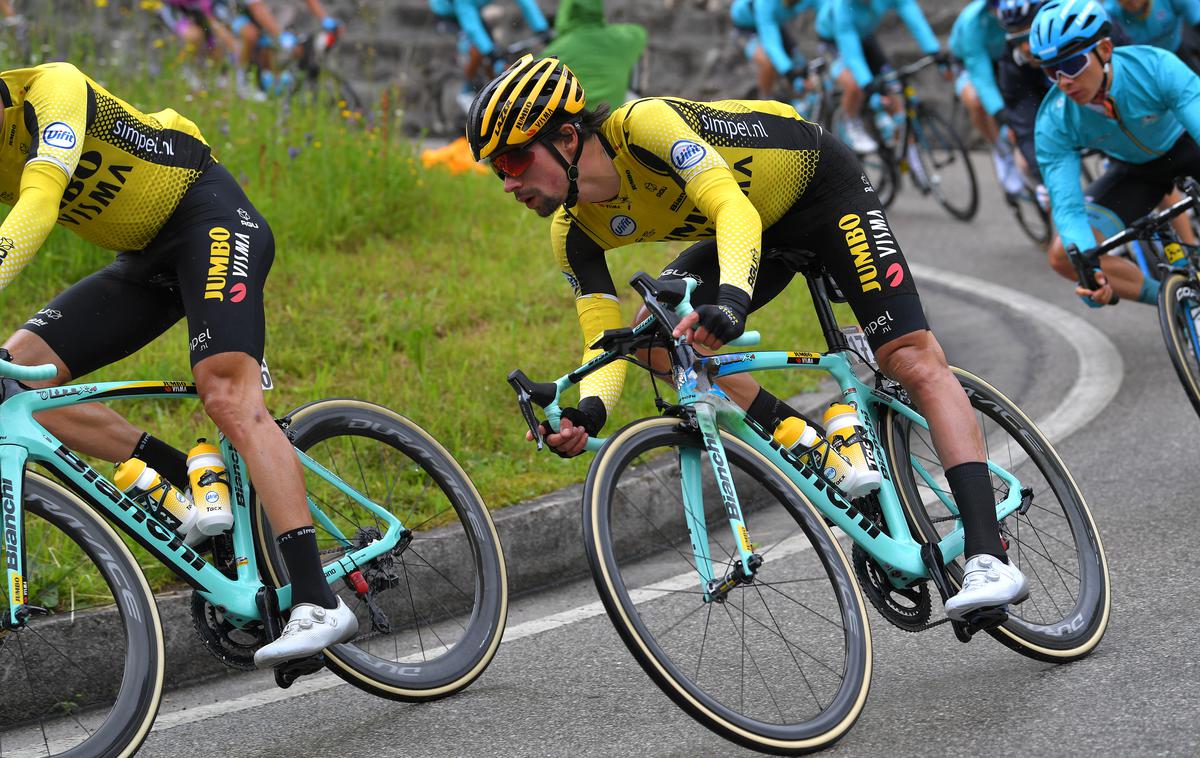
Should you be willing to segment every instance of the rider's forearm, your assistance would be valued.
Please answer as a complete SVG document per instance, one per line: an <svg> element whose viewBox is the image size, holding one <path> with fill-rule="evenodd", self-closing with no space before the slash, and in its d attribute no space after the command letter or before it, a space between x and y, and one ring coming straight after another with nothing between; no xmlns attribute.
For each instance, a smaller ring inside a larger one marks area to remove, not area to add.
<svg viewBox="0 0 1200 758"><path fill-rule="evenodd" d="M932 54L938 52L940 45L927 20L916 0L905 0L897 8L897 12L925 54Z"/></svg>
<svg viewBox="0 0 1200 758"><path fill-rule="evenodd" d="M59 204L66 186L66 177L58 166L45 161L40 161L27 165L22 175L20 196L0 227L0 290L12 281L29 262L53 229L58 217Z"/></svg>
<svg viewBox="0 0 1200 758"><path fill-rule="evenodd" d="M788 73L792 66L792 61L785 48L782 33L774 17L774 4L766 0L755 0L754 5L755 24L760 43L775 69L781 75Z"/></svg>
<svg viewBox="0 0 1200 758"><path fill-rule="evenodd" d="M603 351L591 348L591 343L606 330L621 328L623 324L618 303L615 298L601 293L577 297L576 306L585 346L582 358L584 363L600 355ZM616 404L621 394L626 371L625 361L617 361L583 378L580 387L580 397L597 396L607 410L611 410Z"/></svg>
<svg viewBox="0 0 1200 758"><path fill-rule="evenodd" d="M750 201L741 191L734 177L728 169L717 168L701 173L686 186L688 194L702 214L714 222L720 271L720 283L734 286L750 295L753 291L759 263L762 229L761 217Z"/></svg>

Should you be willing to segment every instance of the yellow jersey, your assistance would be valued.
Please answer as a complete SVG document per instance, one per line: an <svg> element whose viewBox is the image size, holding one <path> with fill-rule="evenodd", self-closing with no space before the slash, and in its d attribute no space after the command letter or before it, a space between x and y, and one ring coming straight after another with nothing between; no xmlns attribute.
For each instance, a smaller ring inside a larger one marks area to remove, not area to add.
<svg viewBox="0 0 1200 758"><path fill-rule="evenodd" d="M627 103L606 119L597 135L622 179L619 194L608 201L580 204L569 210L560 208L552 221L553 252L574 293L585 344L584 361L600 353L586 348L603 331L622 327L616 290L604 259L605 251L636 242L716 238L722 284L731 284L751 295L758 270L762 230L779 220L803 196L818 166L821 126L802 120L790 105L772 101L725 101L702 103L673 98L647 98ZM585 378L580 390L583 396L598 396L610 411L621 393L626 363L617 362Z"/></svg>
<svg viewBox="0 0 1200 758"><path fill-rule="evenodd" d="M69 63L55 63L0 73L0 100L4 116L0 139L0 202L14 206L0 226L0 289L7 285L31 259L57 222L99 246L116 251L137 251L147 246L176 208L182 196L213 161L209 147L195 124L170 109L146 115L113 95Z"/></svg>

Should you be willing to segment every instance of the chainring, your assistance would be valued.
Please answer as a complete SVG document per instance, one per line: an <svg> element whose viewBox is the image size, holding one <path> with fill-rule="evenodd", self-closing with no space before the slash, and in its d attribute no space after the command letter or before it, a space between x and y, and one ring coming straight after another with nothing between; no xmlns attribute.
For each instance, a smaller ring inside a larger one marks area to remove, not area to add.
<svg viewBox="0 0 1200 758"><path fill-rule="evenodd" d="M265 629L257 622L245 628L238 628L224 618L222 613L197 592L193 592L191 608L195 628L206 649L216 658L228 667L240 670L256 670L253 655L256 649L267 642Z"/></svg>
<svg viewBox="0 0 1200 758"><path fill-rule="evenodd" d="M916 632L929 628L932 606L928 582L921 582L909 588L896 588L889 581L884 570L875 563L859 545L855 544L852 550L852 560L860 587L871 603L885 619L902 630Z"/></svg>

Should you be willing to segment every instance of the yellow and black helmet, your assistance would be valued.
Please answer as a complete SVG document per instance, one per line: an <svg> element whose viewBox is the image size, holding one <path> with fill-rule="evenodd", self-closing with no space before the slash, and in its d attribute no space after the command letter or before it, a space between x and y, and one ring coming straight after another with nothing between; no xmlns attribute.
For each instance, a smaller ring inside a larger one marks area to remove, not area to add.
<svg viewBox="0 0 1200 758"><path fill-rule="evenodd" d="M571 70L557 59L552 57L536 59L528 54L518 60L481 90L472 103L467 116L466 135L475 160L483 160L533 141L547 127L553 128L583 111L586 103L584 90Z"/></svg>

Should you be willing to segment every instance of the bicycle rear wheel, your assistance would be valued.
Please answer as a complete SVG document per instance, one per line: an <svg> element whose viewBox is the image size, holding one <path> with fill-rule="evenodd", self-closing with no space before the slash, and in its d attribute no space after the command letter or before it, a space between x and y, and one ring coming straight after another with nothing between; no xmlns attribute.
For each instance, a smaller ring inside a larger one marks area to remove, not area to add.
<svg viewBox="0 0 1200 758"><path fill-rule="evenodd" d="M31 471L25 472L23 529L26 541L26 585L31 604L48 608L49 615L33 615L21 630L0 630L0 756L127 756L135 753L149 732L158 710L163 685L164 642L154 597L133 556L117 534L97 513L64 487ZM3 612L7 615L10 587L0 589Z"/></svg>
<svg viewBox="0 0 1200 758"><path fill-rule="evenodd" d="M1197 320L1200 316L1200 289L1195 281L1183 272L1173 272L1164 279L1159 293L1158 308L1160 326L1167 351L1186 394L1194 410L1200 415L1200 331Z"/></svg>
<svg viewBox="0 0 1200 758"><path fill-rule="evenodd" d="M747 445L724 433L722 439L755 550L764 560L753 582L736 586L721 602L705 602L684 516L681 492L681 466L696 467L703 482L708 538L716 576L724 578L738 558L722 501L698 433L681 429L678 419L656 418L634 422L614 435L593 461L584 489L584 541L596 586L615 628L646 673L681 709L714 732L750 748L780 754L799 754L829 746L849 730L864 706L870 682L872 650L866 610L845 554L814 507L785 475Z"/></svg>
<svg viewBox="0 0 1200 758"><path fill-rule="evenodd" d="M913 168L914 173L919 170L923 171L923 179L939 204L957 219L967 221L974 217L978 208L978 188L974 169L968 153L959 136L942 117L932 110L922 107L912 125L912 134L922 165L921 169Z"/></svg>
<svg viewBox="0 0 1200 758"><path fill-rule="evenodd" d="M1038 660L1060 663L1084 657L1097 646L1107 627L1111 605L1108 568L1100 538L1082 494L1054 448L1019 408L984 380L961 369L953 368L971 403L982 432L988 459L1016 476L1024 487L1032 489L1032 506L1024 513L1016 511L1001 522L1001 536L1007 542L1008 558L1024 572L1030 583L1031 595L1022 605L1009 607L1010 620L988 633L1019 653ZM959 526L956 510L928 431L889 408L883 420L883 442L899 495L915 535L926 542L935 542ZM957 587L961 581L963 557L947 565L951 580ZM1008 495L1007 483L992 474L997 501Z"/></svg>
<svg viewBox="0 0 1200 758"><path fill-rule="evenodd" d="M1028 238L1044 250L1050 243L1053 232L1050 215L1037 201L1031 192L1027 189L1018 195L1006 194L1006 201L1019 225Z"/></svg>
<svg viewBox="0 0 1200 758"><path fill-rule="evenodd" d="M413 422L380 406L349 399L325 399L299 408L290 415L293 443L353 488L398 516L413 538L360 568L371 589L365 598L345 584L332 587L358 615L360 632L353 642L325 650L326 663L338 676L368 692L397 700L420 701L444 697L465 688L483 672L498 650L507 615L507 578L500 542L489 514L468 476L444 448ZM387 525L332 484L306 469L307 495L357 547L381 536ZM267 558L268 579L278 586L288 583L287 574L264 511L258 507L255 530L261 554ZM323 563L332 563L346 554L346 545L318 522L317 539Z"/></svg>

